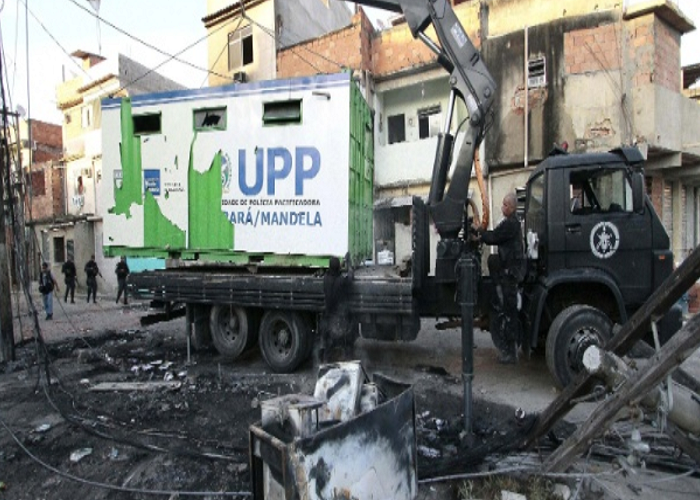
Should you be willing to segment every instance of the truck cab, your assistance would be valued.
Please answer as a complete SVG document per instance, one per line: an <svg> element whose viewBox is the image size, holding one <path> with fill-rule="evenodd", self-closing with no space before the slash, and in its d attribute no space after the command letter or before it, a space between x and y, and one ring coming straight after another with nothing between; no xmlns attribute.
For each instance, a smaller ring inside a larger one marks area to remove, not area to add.
<svg viewBox="0 0 700 500"><path fill-rule="evenodd" d="M561 385L565 386L579 369L583 352L592 343L603 343L609 336L613 323L623 323L634 313L673 270L673 257L669 247L669 238L644 191L644 179L641 170L644 159L636 148L626 147L604 153L570 154L557 150L540 164L530 176L526 192L524 224L528 262L528 271L524 286L523 326L526 340L535 348L542 337L546 338L547 361L551 372Z"/></svg>

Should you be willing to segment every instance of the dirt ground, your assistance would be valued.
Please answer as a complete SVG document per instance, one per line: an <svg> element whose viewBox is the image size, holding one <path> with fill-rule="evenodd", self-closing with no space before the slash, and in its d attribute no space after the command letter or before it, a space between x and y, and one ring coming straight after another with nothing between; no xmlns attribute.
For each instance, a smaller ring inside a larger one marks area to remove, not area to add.
<svg viewBox="0 0 700 500"><path fill-rule="evenodd" d="M249 497L251 492L249 462L249 427L261 419L261 403L280 394L313 394L319 363L311 359L292 375L271 374L255 348L234 362L223 359L212 349L188 352L183 318L141 327L140 318L153 312L146 303L116 304L110 297L101 297L97 304L86 304L76 296L76 304L54 301L54 321L45 321L40 310L39 319L44 345L34 339L31 316L20 306L15 326L17 360L0 366L0 499L112 499ZM506 467L532 475L542 457L571 432L577 421L590 415L591 406L581 405L545 439L535 453L520 453L514 446L527 431L533 415L545 408L557 394L540 355L513 366L499 366L487 332L476 332L473 425L473 436L465 441L459 330L436 331L433 322L426 322L416 343L395 344L358 340L352 354L369 374L379 373L412 386L415 399L420 499L466 498L467 484L461 476L447 481L442 478ZM585 474L546 480L566 486L580 498L658 498L660 487L649 481L631 488L632 479L618 480L633 468L614 465L624 455L624 428L617 435L580 468ZM658 468L675 479L675 490L684 479L681 498L698 498L700 487L688 471L698 466L660 438L656 448L665 450ZM131 390L96 390L105 383L132 383ZM515 418L518 408L525 412L525 419ZM634 481L651 476L635 474ZM594 470L596 481L588 479Z"/></svg>

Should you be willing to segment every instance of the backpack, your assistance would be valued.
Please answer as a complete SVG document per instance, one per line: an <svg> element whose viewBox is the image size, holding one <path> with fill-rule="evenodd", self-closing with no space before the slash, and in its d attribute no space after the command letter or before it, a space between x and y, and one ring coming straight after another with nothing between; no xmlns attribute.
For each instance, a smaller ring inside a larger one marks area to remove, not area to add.
<svg viewBox="0 0 700 500"><path fill-rule="evenodd" d="M41 275L39 287L39 292L44 295L52 292L54 288L54 284L50 274L50 272L42 272Z"/></svg>

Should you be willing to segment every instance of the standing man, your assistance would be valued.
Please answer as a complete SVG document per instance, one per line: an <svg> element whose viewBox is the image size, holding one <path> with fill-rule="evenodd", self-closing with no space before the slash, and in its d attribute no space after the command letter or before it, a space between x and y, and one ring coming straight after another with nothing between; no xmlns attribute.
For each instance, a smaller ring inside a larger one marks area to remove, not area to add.
<svg viewBox="0 0 700 500"><path fill-rule="evenodd" d="M87 278L86 285L87 283L87 301L89 304L91 293L93 298L93 303L96 303L97 282L96 279L97 275L102 276L97 265L95 261L95 257L93 254L90 259L86 264L84 270L86 274Z"/></svg>
<svg viewBox="0 0 700 500"><path fill-rule="evenodd" d="M75 265L71 257L69 256L62 266L62 272L65 276L65 280L64 280L66 287L64 302L67 302L68 296L70 292L71 303L74 303L74 296L76 283L76 279L77 273Z"/></svg>
<svg viewBox="0 0 700 500"><path fill-rule="evenodd" d="M501 351L499 362L506 364L517 364L517 348L516 343L520 336L520 326L518 318L518 286L524 278L525 272L525 264L521 226L516 214L517 202L514 193L509 193L503 198L502 207L502 213L504 217L497 227L490 231L483 230L479 227L474 227L483 243L498 246L498 254L488 257L488 263L489 271L496 286L496 296L492 303L491 317L500 319L492 323L492 338L496 346Z"/></svg>
<svg viewBox="0 0 700 500"><path fill-rule="evenodd" d="M58 292L58 284L54 278L46 262L42 263L42 265L39 280L39 291L41 292L46 315L46 320L51 320L53 313L53 293L54 287Z"/></svg>
<svg viewBox="0 0 700 500"><path fill-rule="evenodd" d="M116 300L116 303L119 303L119 300L122 293L124 294L124 303L126 306L127 302L126 281L130 271L125 256L122 256L116 266L115 271L116 276L117 274L118 286L118 292Z"/></svg>

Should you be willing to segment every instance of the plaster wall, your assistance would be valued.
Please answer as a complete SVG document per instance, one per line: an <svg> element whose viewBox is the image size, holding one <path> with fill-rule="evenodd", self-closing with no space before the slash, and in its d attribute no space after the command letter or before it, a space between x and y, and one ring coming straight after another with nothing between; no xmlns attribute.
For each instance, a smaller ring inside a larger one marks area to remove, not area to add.
<svg viewBox="0 0 700 500"><path fill-rule="evenodd" d="M242 18L239 14L232 17L228 17L222 21L207 28L208 36L208 66L211 70L209 77L209 86L219 86L233 83L232 76L234 72L239 71L245 72L249 81L256 81L272 79L276 78L275 19L275 2L268 1L260 3L245 9L245 15L253 21ZM228 34L248 26L252 26L253 48L253 62L239 68L228 70ZM233 3L229 1L221 1L222 7ZM222 28L222 23L227 23L227 27ZM208 9L209 13L215 12Z"/></svg>
<svg viewBox="0 0 700 500"><path fill-rule="evenodd" d="M345 3L334 0L298 0L291 2L284 0L275 0L275 6L278 32L280 47L284 48L312 38L316 38L330 32L346 26L351 23L352 13Z"/></svg>
<svg viewBox="0 0 700 500"><path fill-rule="evenodd" d="M522 30L527 26L533 26L545 24L555 21L608 11L615 11L620 12L621 0L481 0L488 12L487 37L495 37Z"/></svg>

